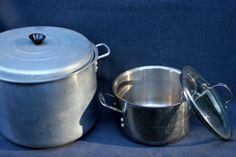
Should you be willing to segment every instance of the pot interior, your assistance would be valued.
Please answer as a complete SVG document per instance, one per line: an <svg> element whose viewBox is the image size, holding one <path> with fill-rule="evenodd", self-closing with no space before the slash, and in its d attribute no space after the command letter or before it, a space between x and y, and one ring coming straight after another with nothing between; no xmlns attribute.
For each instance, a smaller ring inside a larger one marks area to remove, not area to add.
<svg viewBox="0 0 236 157"><path fill-rule="evenodd" d="M115 79L113 86L113 92L118 98L133 104L141 106L152 106L157 107L174 105L181 102L181 92L182 90L180 82L180 71L176 69L167 67L159 66L147 66L145 67L141 67L130 70L125 72Z"/></svg>

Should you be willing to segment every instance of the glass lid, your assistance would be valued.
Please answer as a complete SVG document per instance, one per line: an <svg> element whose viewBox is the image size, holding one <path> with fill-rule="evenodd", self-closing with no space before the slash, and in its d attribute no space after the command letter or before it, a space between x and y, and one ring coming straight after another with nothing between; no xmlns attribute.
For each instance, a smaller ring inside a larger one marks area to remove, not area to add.
<svg viewBox="0 0 236 157"><path fill-rule="evenodd" d="M0 80L11 82L22 83L28 83L43 82L60 78L65 76L73 72L82 68L93 60L94 54L90 41L80 33L65 28L55 27L40 26L36 27L27 27L15 29L7 31L0 33Z"/></svg>
<svg viewBox="0 0 236 157"><path fill-rule="evenodd" d="M230 90L227 86L226 84L221 83L211 86L196 70L191 67L187 66L185 66L182 71L181 76L181 82L183 89L185 98L192 107L199 118L206 126L209 130L217 136L224 140L226 140L230 139L231 135L231 128L229 120L227 116L226 109L226 104L231 100L232 96L232 94ZM231 97L225 102L223 100L217 92L216 89L222 87L229 91Z"/></svg>

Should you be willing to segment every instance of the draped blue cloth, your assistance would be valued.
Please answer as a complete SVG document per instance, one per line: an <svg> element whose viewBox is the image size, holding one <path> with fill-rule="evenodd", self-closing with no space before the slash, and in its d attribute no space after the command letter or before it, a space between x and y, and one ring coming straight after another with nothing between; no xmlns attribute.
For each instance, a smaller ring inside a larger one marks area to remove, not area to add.
<svg viewBox="0 0 236 157"><path fill-rule="evenodd" d="M232 0L225 1L217 0L213 1L207 0L120 0L47 0L36 0L32 1L26 0L0 0L0 32L18 27L33 26L56 26L63 27L75 30L83 34L94 43L105 42L111 47L112 52L110 56L99 61L98 78L98 91L111 92L112 81L122 72L131 68L146 65L161 65L173 67L180 69L185 65L192 66L202 73L208 81L214 83L221 82L226 82L235 94L236 92L236 1ZM56 148L35 150L19 146L11 143L0 134L0 157L22 157L35 156L33 157L48 156L68 157L77 156L86 156L90 157L99 156L109 157L114 156L132 156L139 157L148 156L152 157L156 156L167 157L199 156L204 157L215 156L213 157L235 156L236 148L236 101L229 103L228 112L233 131L233 135L230 141L221 141L209 132L199 121L193 114L191 122L191 128L187 136L176 143L160 147L152 147L139 144L130 141L122 135L119 129L115 113L109 110L105 109L98 103L98 108L99 118L94 128L79 140L61 147Z"/></svg>

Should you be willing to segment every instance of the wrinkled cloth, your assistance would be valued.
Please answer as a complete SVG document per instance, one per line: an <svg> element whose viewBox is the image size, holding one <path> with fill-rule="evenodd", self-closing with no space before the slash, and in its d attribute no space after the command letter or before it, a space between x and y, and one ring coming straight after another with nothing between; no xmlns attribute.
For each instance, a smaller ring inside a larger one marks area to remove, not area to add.
<svg viewBox="0 0 236 157"><path fill-rule="evenodd" d="M236 92L236 1L231 0L227 1L193 0L128 0L124 1L110 0L92 0L88 1L84 0L36 0L32 1L24 0L0 0L0 32L15 28L29 26L56 26L63 27L75 30L83 34L91 41L96 44L100 42L104 42L108 44L112 51L110 56L98 61L98 91L107 92L112 93L111 88L113 80L122 72L131 68L146 65L161 65L173 67L180 69L185 65L191 65L203 74L206 79L213 83L226 82L235 94ZM192 118L190 131L185 137L176 143L159 147L147 146L135 143L127 139L119 130L117 118L114 112L104 109L97 101L99 118L94 128L83 137L76 141L61 147L46 149L30 149L13 144L0 135L0 157L28 157L32 156L37 157L46 156L70 157L79 156L89 157L100 156L108 157L115 156L130 156L128 157L151 156L169 157L196 156L207 157L211 156L218 157L226 157L235 156L236 140L235 132L236 130L236 101L229 103L228 112L233 131L233 135L231 141L221 141L209 132L199 121L193 114Z"/></svg>

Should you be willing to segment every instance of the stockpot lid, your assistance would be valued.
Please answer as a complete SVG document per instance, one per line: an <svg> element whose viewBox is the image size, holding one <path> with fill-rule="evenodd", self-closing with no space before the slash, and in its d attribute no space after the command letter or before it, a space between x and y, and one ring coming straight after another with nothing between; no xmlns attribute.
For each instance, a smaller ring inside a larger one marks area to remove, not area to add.
<svg viewBox="0 0 236 157"><path fill-rule="evenodd" d="M84 67L92 61L94 57L94 53L92 48L91 43L86 37L79 33L68 29L56 27L39 26L37 27L27 27L15 29L7 31L0 33L0 80L12 82L23 83L28 83L43 82L60 78L65 76Z"/></svg>
<svg viewBox="0 0 236 157"><path fill-rule="evenodd" d="M226 104L231 100L232 94L229 88L225 84L221 83L211 86L196 70L191 67L187 66L185 66L182 71L181 76L181 83L183 88L183 92L185 97L187 101L192 107L199 118L212 133L224 140L226 140L230 139L231 135L231 128L229 120L227 116L226 109ZM217 87L223 87L228 90L231 95L230 99L225 102L222 101L222 96L221 98L215 89Z"/></svg>

